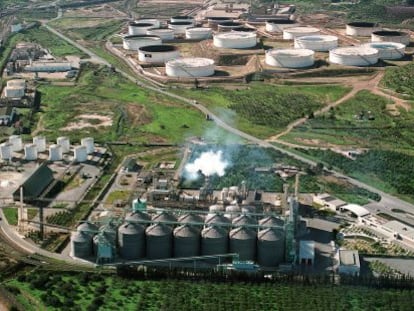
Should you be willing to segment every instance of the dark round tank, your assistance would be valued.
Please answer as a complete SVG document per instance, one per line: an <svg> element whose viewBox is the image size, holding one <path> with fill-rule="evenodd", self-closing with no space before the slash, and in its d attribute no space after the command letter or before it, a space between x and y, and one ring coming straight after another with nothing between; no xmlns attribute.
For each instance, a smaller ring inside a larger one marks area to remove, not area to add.
<svg viewBox="0 0 414 311"><path fill-rule="evenodd" d="M81 258L85 259L91 256L93 251L92 248L92 238L88 233L80 231L76 231L78 232L73 232L71 236L71 245L72 255L75 257Z"/></svg>
<svg viewBox="0 0 414 311"><path fill-rule="evenodd" d="M278 227L282 227L284 226L284 222L282 219L272 216L268 216L259 220L259 225L263 227L263 228L275 226Z"/></svg>
<svg viewBox="0 0 414 311"><path fill-rule="evenodd" d="M146 235L146 251L148 259L155 259L172 258L172 228L163 224L158 223L148 227L145 231Z"/></svg>
<svg viewBox="0 0 414 311"><path fill-rule="evenodd" d="M246 225L255 225L257 224L257 220L250 216L246 215L240 215L232 220L232 223L234 227L238 227Z"/></svg>
<svg viewBox="0 0 414 311"><path fill-rule="evenodd" d="M189 225L182 225L174 229L174 257L187 257L198 256L200 252L200 231L199 229Z"/></svg>
<svg viewBox="0 0 414 311"><path fill-rule="evenodd" d="M285 19L270 19L266 21L267 23L276 24L286 25L287 24L293 24L297 23L293 20Z"/></svg>
<svg viewBox="0 0 414 311"><path fill-rule="evenodd" d="M152 219L153 222L156 223L164 223L170 226L173 226L173 224L169 224L169 223L178 221L177 220L176 218L173 214L166 212L162 212L159 214L153 214Z"/></svg>
<svg viewBox="0 0 414 311"><path fill-rule="evenodd" d="M230 245L230 253L235 253L239 254L239 260L245 260L254 261L256 256L256 236L257 238L256 232L251 229L244 227L239 227L230 231L229 235Z"/></svg>
<svg viewBox="0 0 414 311"><path fill-rule="evenodd" d="M182 16L174 16L170 18L172 19L176 19L187 20L191 20L195 19L191 16L184 15Z"/></svg>
<svg viewBox="0 0 414 311"><path fill-rule="evenodd" d="M203 256L210 255L224 254L228 253L228 234L226 230L221 227L211 226L212 227L207 227L202 230L201 235L201 253ZM214 260L209 262L216 262Z"/></svg>
<svg viewBox="0 0 414 311"><path fill-rule="evenodd" d="M141 47L137 50L144 52L168 52L177 50L177 47L170 45L151 45L147 46Z"/></svg>
<svg viewBox="0 0 414 311"><path fill-rule="evenodd" d="M259 231L258 235L257 246L257 255L258 263L262 266L269 267L273 267L277 266L284 261L285 240L284 231L281 230L268 228L263 230Z"/></svg>
<svg viewBox="0 0 414 311"><path fill-rule="evenodd" d="M118 239L120 256L124 259L128 260L139 259L145 257L145 236L144 234L145 230L144 226L139 224L129 223L125 223L119 227L118 232Z"/></svg>
<svg viewBox="0 0 414 311"><path fill-rule="evenodd" d="M395 37L396 36L406 36L407 34L406 32L396 31L390 31L383 30L379 31L374 31L372 34L380 36L391 36Z"/></svg>
<svg viewBox="0 0 414 311"><path fill-rule="evenodd" d="M217 30L218 26L219 23L226 22L230 22L234 21L230 18L226 17L209 17L208 20L208 26L213 29L216 30Z"/></svg>
<svg viewBox="0 0 414 311"><path fill-rule="evenodd" d="M180 22L171 22L168 24L173 25L177 25L177 26L181 25L185 26L183 25L193 25L192 22L182 21L178 21Z"/></svg>
<svg viewBox="0 0 414 311"><path fill-rule="evenodd" d="M91 236L95 235L98 231L98 227L92 223L90 222L84 222L78 226L77 229L78 232L83 232L88 234Z"/></svg>
<svg viewBox="0 0 414 311"><path fill-rule="evenodd" d="M221 226L225 229L227 230L229 228L230 220L223 215L221 214L208 214L205 219L205 225L210 225Z"/></svg>
<svg viewBox="0 0 414 311"><path fill-rule="evenodd" d="M148 27L153 26L155 25L151 23L135 22L130 22L129 25L135 27Z"/></svg>
<svg viewBox="0 0 414 311"><path fill-rule="evenodd" d="M364 27L368 28L372 28L377 26L377 23L369 22L351 22L346 25L348 25L353 27L357 27L364 28Z"/></svg>
<svg viewBox="0 0 414 311"><path fill-rule="evenodd" d="M248 27L240 26L242 27L237 27L232 29L232 31L243 32L256 32L256 30L257 29Z"/></svg>
<svg viewBox="0 0 414 311"><path fill-rule="evenodd" d="M137 223L147 226L150 224L151 218L147 213L139 211L135 211L137 212L133 212L126 215L125 220L127 222L133 223Z"/></svg>
<svg viewBox="0 0 414 311"><path fill-rule="evenodd" d="M127 35L122 38L127 39L132 39L147 38L159 38L158 36L152 35Z"/></svg>

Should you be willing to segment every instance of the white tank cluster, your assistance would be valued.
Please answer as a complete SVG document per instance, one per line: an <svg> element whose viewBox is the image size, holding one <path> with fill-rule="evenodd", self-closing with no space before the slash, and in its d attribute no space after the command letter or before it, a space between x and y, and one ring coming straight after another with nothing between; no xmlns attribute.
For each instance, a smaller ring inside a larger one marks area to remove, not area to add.
<svg viewBox="0 0 414 311"><path fill-rule="evenodd" d="M49 161L61 161L63 157L63 154L61 145L57 144L53 144L49 146Z"/></svg>
<svg viewBox="0 0 414 311"><path fill-rule="evenodd" d="M346 35L353 36L367 37L371 36L372 33L381 29L378 25L377 23L367 22L351 22L346 25Z"/></svg>
<svg viewBox="0 0 414 311"><path fill-rule="evenodd" d="M163 41L173 40L175 38L175 34L173 29L165 28L161 28L157 29L150 29L145 33L150 36L154 36L158 37Z"/></svg>
<svg viewBox="0 0 414 311"><path fill-rule="evenodd" d="M405 45L401 43L391 42L370 42L372 43L367 43L362 46L365 46L371 48L377 49L379 53L379 58L385 60L399 59L404 57L405 55L405 50L406 46Z"/></svg>
<svg viewBox="0 0 414 311"><path fill-rule="evenodd" d="M69 138L65 136L62 136L57 138L57 145L60 145L62 153L66 153L70 151L70 142Z"/></svg>
<svg viewBox="0 0 414 311"><path fill-rule="evenodd" d="M33 161L37 160L38 156L38 153L37 148L35 144L26 144L24 147L24 159L28 161Z"/></svg>
<svg viewBox="0 0 414 311"><path fill-rule="evenodd" d="M186 39L190 39L203 40L211 38L212 34L212 30L211 28L203 27L195 27L193 28L187 28L185 32Z"/></svg>
<svg viewBox="0 0 414 311"><path fill-rule="evenodd" d="M338 64L348 66L368 66L373 65L377 63L379 58L379 51L374 48L363 46L352 46L350 47L341 47L334 49L329 52L329 61L334 64Z"/></svg>
<svg viewBox="0 0 414 311"><path fill-rule="evenodd" d="M141 47L138 50L138 59L140 62L151 63L164 63L170 60L175 59L180 57L180 53L178 49L174 46L170 45L151 45L147 46Z"/></svg>
<svg viewBox="0 0 414 311"><path fill-rule="evenodd" d="M146 35L146 33L149 29L153 28L157 28L154 23L150 22L136 21L134 22L130 22L128 28L128 34L132 36L135 35Z"/></svg>
<svg viewBox="0 0 414 311"><path fill-rule="evenodd" d="M286 40L292 40L296 38L296 37L307 36L315 36L320 34L320 29L313 27L304 27L298 26L300 27L295 27L285 28L283 31L283 39Z"/></svg>
<svg viewBox="0 0 414 311"><path fill-rule="evenodd" d="M408 45L410 44L410 34L406 32L399 31L385 30L380 30L382 31L378 31L372 32L371 37L371 41L374 42L390 42L401 43L407 46Z"/></svg>
<svg viewBox="0 0 414 311"><path fill-rule="evenodd" d="M314 65L314 51L307 49L272 49L266 51L265 59L265 63L270 66L288 68L302 68L309 67Z"/></svg>
<svg viewBox="0 0 414 311"><path fill-rule="evenodd" d="M36 145L38 153L39 152L45 152L46 150L46 138L43 136L34 136L32 142L33 140L33 144Z"/></svg>
<svg viewBox="0 0 414 311"><path fill-rule="evenodd" d="M87 154L91 154L94 153L95 150L94 139L93 137L86 137L81 139L81 145L87 148L86 149Z"/></svg>
<svg viewBox="0 0 414 311"><path fill-rule="evenodd" d="M193 27L194 25L192 22L188 21L182 21L178 22L170 22L168 26L170 29L174 30L175 35L183 35L186 33L186 29L189 28Z"/></svg>
<svg viewBox="0 0 414 311"><path fill-rule="evenodd" d="M328 51L334 48L338 47L338 37L331 35L316 35L314 36L308 36L296 37L294 40L294 46L295 48L306 49L322 52Z"/></svg>
<svg viewBox="0 0 414 311"><path fill-rule="evenodd" d="M296 27L300 26L294 20L284 19L271 19L266 21L265 28L266 32L273 33L282 33L284 29L289 28Z"/></svg>
<svg viewBox="0 0 414 311"><path fill-rule="evenodd" d="M81 163L87 161L87 159L88 155L86 146L82 146L82 145L80 146L76 146L74 149L74 160L77 162Z"/></svg>
<svg viewBox="0 0 414 311"><path fill-rule="evenodd" d="M8 98L21 98L25 95L26 85L26 81L22 79L15 79L7 81L7 84L5 88L5 96Z"/></svg>
<svg viewBox="0 0 414 311"><path fill-rule="evenodd" d="M123 37L123 48L126 50L132 50L136 51L141 47L150 45L154 45L161 44L162 42L161 38L157 36L147 35L129 35Z"/></svg>
<svg viewBox="0 0 414 311"><path fill-rule="evenodd" d="M210 76L214 75L215 70L214 67L214 60L206 58L179 58L172 60L168 61L165 66L167 76L174 77L188 77L193 78Z"/></svg>
<svg viewBox="0 0 414 311"><path fill-rule="evenodd" d="M251 48L256 46L257 42L257 37L256 33L242 32L228 32L224 33L219 33L213 36L213 43L215 47L222 48L229 48L238 49Z"/></svg>

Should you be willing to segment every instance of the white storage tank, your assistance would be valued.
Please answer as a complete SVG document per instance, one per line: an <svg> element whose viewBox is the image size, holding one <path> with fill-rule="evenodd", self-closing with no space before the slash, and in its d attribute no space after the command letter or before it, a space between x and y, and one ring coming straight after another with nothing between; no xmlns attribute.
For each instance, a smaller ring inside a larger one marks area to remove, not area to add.
<svg viewBox="0 0 414 311"><path fill-rule="evenodd" d="M15 152L20 151L21 151L23 147L22 138L18 135L13 135L9 137L9 142L11 145L11 151Z"/></svg>
<svg viewBox="0 0 414 311"><path fill-rule="evenodd" d="M348 66L368 66L373 65L377 63L379 58L379 51L373 48L361 46L352 46L350 47L341 47L334 49L329 52L329 59L330 63L338 64Z"/></svg>
<svg viewBox="0 0 414 311"><path fill-rule="evenodd" d="M154 28L158 28L162 25L161 24L160 20L151 18L147 18L149 19L140 19L135 21L135 23L143 23L152 24Z"/></svg>
<svg viewBox="0 0 414 311"><path fill-rule="evenodd" d="M145 231L146 235L146 257L149 259L156 259L171 258L173 249L172 246L173 241L172 236L172 230L169 226L158 223L147 227Z"/></svg>
<svg viewBox="0 0 414 311"><path fill-rule="evenodd" d="M208 21L208 26L215 30L217 30L218 26L218 24L225 22L232 22L233 20L231 18L227 17L210 17L206 20Z"/></svg>
<svg viewBox="0 0 414 311"><path fill-rule="evenodd" d="M87 161L87 150L85 146L76 146L74 149L74 160L77 162L81 163Z"/></svg>
<svg viewBox="0 0 414 311"><path fill-rule="evenodd" d="M232 22L222 22L218 24L218 31L221 32L228 32L235 28L242 27L243 25L242 23L236 22L230 21Z"/></svg>
<svg viewBox="0 0 414 311"><path fill-rule="evenodd" d="M312 27L302 27L301 26L297 27L285 28L283 31L283 39L288 40L292 40L296 38L296 37L307 36L312 36L319 35L320 33L320 29Z"/></svg>
<svg viewBox="0 0 414 311"><path fill-rule="evenodd" d="M154 36L158 37L163 41L174 40L175 36L174 30L173 29L165 28L161 28L157 29L150 29L145 33L150 36Z"/></svg>
<svg viewBox="0 0 414 311"><path fill-rule="evenodd" d="M6 160L10 161L12 157L12 145L11 143L5 142L0 144L0 157L2 160Z"/></svg>
<svg viewBox="0 0 414 311"><path fill-rule="evenodd" d="M151 45L147 46L141 47L138 50L138 58L140 62L151 63L156 63L163 64L168 61L174 59L179 58L180 54L179 50L173 45Z"/></svg>
<svg viewBox="0 0 414 311"><path fill-rule="evenodd" d="M24 155L25 160L30 161L32 161L37 160L38 156L37 148L35 144L27 144L24 146L24 150L25 156Z"/></svg>
<svg viewBox="0 0 414 311"><path fill-rule="evenodd" d="M68 137L64 136L57 138L57 144L61 146L61 149L62 153L66 153L70 151L70 141Z"/></svg>
<svg viewBox="0 0 414 311"><path fill-rule="evenodd" d="M173 257L188 257L199 256L200 252L200 231L198 228L188 225L182 225L174 229L173 233L174 237L174 246Z"/></svg>
<svg viewBox="0 0 414 311"><path fill-rule="evenodd" d="M87 154L91 154L95 152L94 138L92 137L81 138L81 145L86 147L86 150Z"/></svg>
<svg viewBox="0 0 414 311"><path fill-rule="evenodd" d="M148 29L155 28L156 28L154 24L149 22L130 22L128 28L128 34L131 35L145 35Z"/></svg>
<svg viewBox="0 0 414 311"><path fill-rule="evenodd" d="M239 259L243 261L245 260L254 261L256 256L256 238L257 236L255 231L249 228L245 227L239 227L230 231L229 235L230 247L230 253L235 253L239 254Z"/></svg>
<svg viewBox="0 0 414 311"><path fill-rule="evenodd" d="M26 85L26 81L22 79L14 79L8 81L5 90L5 96L9 98L21 98L25 95Z"/></svg>
<svg viewBox="0 0 414 311"><path fill-rule="evenodd" d="M377 23L367 22L351 22L346 25L346 35L352 36L369 37L375 31L381 30Z"/></svg>
<svg viewBox="0 0 414 311"><path fill-rule="evenodd" d="M314 51L306 49L272 49L266 51L265 59L265 63L270 66L280 67L287 68L302 68L309 67L314 65Z"/></svg>
<svg viewBox="0 0 414 311"><path fill-rule="evenodd" d="M33 138L33 145L34 143L37 147L37 151L40 152L45 152L46 150L46 138L43 136L36 136L34 137Z"/></svg>
<svg viewBox="0 0 414 311"><path fill-rule="evenodd" d="M382 30L383 31L376 31L371 34L371 41L374 42L392 42L401 43L407 46L408 45L410 44L410 35L409 33L400 31Z"/></svg>
<svg viewBox="0 0 414 311"><path fill-rule="evenodd" d="M123 48L126 50L133 50L137 51L139 48L144 46L161 44L162 42L161 38L156 36L144 35L129 35L123 37Z"/></svg>
<svg viewBox="0 0 414 311"><path fill-rule="evenodd" d="M285 236L283 230L273 229L270 228L259 231L258 235L257 246L257 260L259 265L267 267L275 267L284 262Z"/></svg>
<svg viewBox="0 0 414 311"><path fill-rule="evenodd" d="M52 161L58 161L62 160L63 155L62 150L62 149L61 145L55 144L53 144L49 146L49 160Z"/></svg>
<svg viewBox="0 0 414 311"><path fill-rule="evenodd" d="M193 78L210 76L214 75L215 70L214 69L214 60L206 58L178 58L180 59L175 59L167 62L165 67L167 76L174 77L188 77Z"/></svg>
<svg viewBox="0 0 414 311"><path fill-rule="evenodd" d="M185 32L186 35L186 39L190 39L203 40L211 38L212 34L212 29L210 28L198 27L195 27L191 28L187 28Z"/></svg>
<svg viewBox="0 0 414 311"><path fill-rule="evenodd" d="M308 36L296 37L294 40L294 48L299 49L307 49L315 51L319 51L321 52L328 51L334 48L338 47L338 38L337 36L329 35L320 35L316 36Z"/></svg>
<svg viewBox="0 0 414 311"><path fill-rule="evenodd" d="M194 26L192 22L184 21L180 22L173 22L169 23L168 28L173 29L175 34L176 35L180 35L185 34L187 28L190 28Z"/></svg>
<svg viewBox="0 0 414 311"><path fill-rule="evenodd" d="M284 19L271 19L266 21L265 28L266 32L273 33L282 33L284 29L289 28L296 27L300 26L294 20Z"/></svg>
<svg viewBox="0 0 414 311"><path fill-rule="evenodd" d="M257 42L257 37L256 33L244 32L227 32L223 33L219 33L213 36L213 43L215 47L224 48L232 48L236 49L251 48L256 46Z"/></svg>
<svg viewBox="0 0 414 311"><path fill-rule="evenodd" d="M405 45L401 43L391 42L370 42L372 43L367 43L362 46L365 46L371 48L377 49L379 53L379 58L384 60L399 59L404 57L405 55L405 50L406 46Z"/></svg>
<svg viewBox="0 0 414 311"><path fill-rule="evenodd" d="M194 26L195 22L194 17L185 15L181 16L175 16L170 18L170 22L172 23L179 22L189 22L193 24Z"/></svg>

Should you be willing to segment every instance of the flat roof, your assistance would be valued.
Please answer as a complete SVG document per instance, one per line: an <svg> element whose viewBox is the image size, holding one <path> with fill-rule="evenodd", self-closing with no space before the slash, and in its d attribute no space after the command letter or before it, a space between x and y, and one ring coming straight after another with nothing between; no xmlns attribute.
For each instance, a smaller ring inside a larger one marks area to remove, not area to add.
<svg viewBox="0 0 414 311"><path fill-rule="evenodd" d="M351 212L359 217L362 217L370 214L370 212L365 208L359 205L355 204L348 204L340 208L347 210Z"/></svg>
<svg viewBox="0 0 414 311"><path fill-rule="evenodd" d="M396 220L392 220L382 225L387 228L388 228L401 235L407 236L411 238L412 239L414 239L414 228L406 224L400 222Z"/></svg>
<svg viewBox="0 0 414 311"><path fill-rule="evenodd" d="M359 254L357 250L348 250L340 249L339 252L339 257L340 265L347 266L356 266L360 267L360 265Z"/></svg>

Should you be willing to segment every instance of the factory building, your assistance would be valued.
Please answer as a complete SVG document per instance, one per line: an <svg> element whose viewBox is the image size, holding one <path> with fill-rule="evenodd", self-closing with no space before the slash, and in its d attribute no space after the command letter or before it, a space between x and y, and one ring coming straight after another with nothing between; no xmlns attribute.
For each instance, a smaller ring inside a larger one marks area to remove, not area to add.
<svg viewBox="0 0 414 311"><path fill-rule="evenodd" d="M351 275L358 276L360 272L360 261L358 251L354 250L350 250L340 249L338 251L338 269L337 269L339 274L346 274Z"/></svg>
<svg viewBox="0 0 414 311"><path fill-rule="evenodd" d="M70 62L56 62L54 61L50 62L38 61L34 61L30 64L26 66L25 67L25 71L34 72L63 72L72 70L72 66Z"/></svg>
<svg viewBox="0 0 414 311"><path fill-rule="evenodd" d="M336 198L326 193L321 193L323 194L319 194L313 195L313 203L317 205L327 209L334 212L338 211L339 209L347 204L346 202Z"/></svg>

